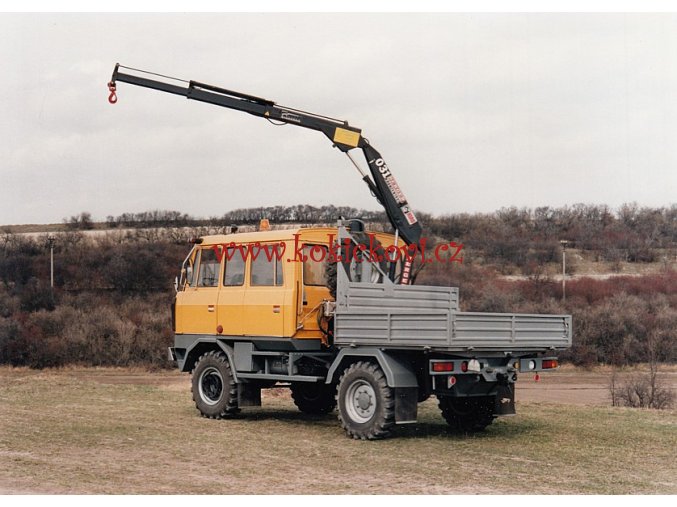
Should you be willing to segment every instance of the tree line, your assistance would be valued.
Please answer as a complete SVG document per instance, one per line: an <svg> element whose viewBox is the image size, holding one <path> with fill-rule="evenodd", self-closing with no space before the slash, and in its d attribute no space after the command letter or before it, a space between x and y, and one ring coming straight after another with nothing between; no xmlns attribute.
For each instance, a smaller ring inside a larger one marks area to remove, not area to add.
<svg viewBox="0 0 677 507"><path fill-rule="evenodd" d="M481 251L491 259L503 264L511 263L523 267L528 261L549 262L556 260L562 239L568 241L568 246L595 252L598 260L614 262L654 262L660 259L662 249L674 249L677 244L677 205L656 208L639 206L635 203L627 203L614 210L606 205L576 204L572 206L525 208L509 207L490 213L459 213L436 216L425 213L418 214L427 236L454 240ZM357 217L388 230L389 226L385 213L344 206L326 206L296 205L243 208L230 211L219 217L199 219L177 211L158 210L107 217L105 224L108 228L134 228L251 225L266 217L271 223L334 224L339 217L352 218ZM65 221L75 229L91 229L91 214L84 212Z"/></svg>

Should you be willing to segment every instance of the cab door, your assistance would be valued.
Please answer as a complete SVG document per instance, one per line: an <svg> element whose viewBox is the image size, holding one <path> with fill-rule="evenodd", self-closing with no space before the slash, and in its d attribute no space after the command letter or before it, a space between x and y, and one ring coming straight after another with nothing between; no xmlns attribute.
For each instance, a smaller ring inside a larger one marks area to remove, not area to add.
<svg viewBox="0 0 677 507"><path fill-rule="evenodd" d="M178 333L189 334L216 334L217 316L216 312L221 261L216 249L209 247L204 247L197 250L193 260L190 275L186 277L186 281L183 290L177 294L176 311L176 328Z"/></svg>
<svg viewBox="0 0 677 507"><path fill-rule="evenodd" d="M282 259L275 255L266 254L265 248L274 248L275 244L263 244L258 252L250 248L249 263L248 287L246 289L243 300L244 334L256 336L271 336L280 337L284 336L284 324L285 314L289 314L289 308L285 308L285 302L289 303L286 298L282 263Z"/></svg>
<svg viewBox="0 0 677 507"><path fill-rule="evenodd" d="M318 305L324 300L330 299L329 291L327 287L326 274L326 264L328 260L328 249L326 245L314 244L304 244L303 249L302 280L302 305L300 310L298 319L299 337L304 337L305 332L311 332L312 337L316 337L319 328L317 320Z"/></svg>
<svg viewBox="0 0 677 507"><path fill-rule="evenodd" d="M236 248L227 248L225 252L223 264L223 281L222 286L219 290L217 309L217 321L222 330L222 335L232 335L239 336L245 333L243 305L245 290L245 275L246 259L242 249Z"/></svg>

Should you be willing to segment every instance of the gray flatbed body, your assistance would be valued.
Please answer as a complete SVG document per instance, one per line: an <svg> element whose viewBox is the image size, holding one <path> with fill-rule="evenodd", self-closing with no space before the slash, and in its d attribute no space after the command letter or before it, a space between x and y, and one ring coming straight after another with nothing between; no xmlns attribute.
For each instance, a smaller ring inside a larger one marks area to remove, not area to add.
<svg viewBox="0 0 677 507"><path fill-rule="evenodd" d="M571 315L551 315L465 312L459 311L459 292L457 288L413 285L379 284L345 281L338 293L335 315L335 345L340 347L357 346L385 347L393 349L425 349L456 352L481 351L503 353L560 350L570 347L572 339Z"/></svg>

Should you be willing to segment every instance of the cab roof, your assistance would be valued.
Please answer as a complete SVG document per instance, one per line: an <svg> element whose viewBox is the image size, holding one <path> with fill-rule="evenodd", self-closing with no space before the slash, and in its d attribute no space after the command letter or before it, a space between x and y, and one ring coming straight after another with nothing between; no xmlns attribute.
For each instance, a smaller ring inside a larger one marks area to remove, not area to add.
<svg viewBox="0 0 677 507"><path fill-rule="evenodd" d="M249 232L203 236L201 244L206 245L235 243L270 242L293 240L296 233L302 238L311 235L315 236L319 234L330 234L337 235L337 227L303 227L299 228L284 229Z"/></svg>

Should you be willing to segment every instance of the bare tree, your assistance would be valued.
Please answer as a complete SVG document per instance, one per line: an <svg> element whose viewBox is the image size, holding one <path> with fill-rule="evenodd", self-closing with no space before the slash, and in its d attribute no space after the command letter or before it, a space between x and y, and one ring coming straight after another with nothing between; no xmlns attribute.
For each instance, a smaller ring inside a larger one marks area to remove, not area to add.
<svg viewBox="0 0 677 507"><path fill-rule="evenodd" d="M637 408L670 409L675 401L675 393L670 387L665 385L659 375L659 361L657 333L652 332L647 337L647 349L649 360L649 371L646 373L633 375L622 384L618 384L616 368L613 370L609 386L611 396L612 406L623 406Z"/></svg>

